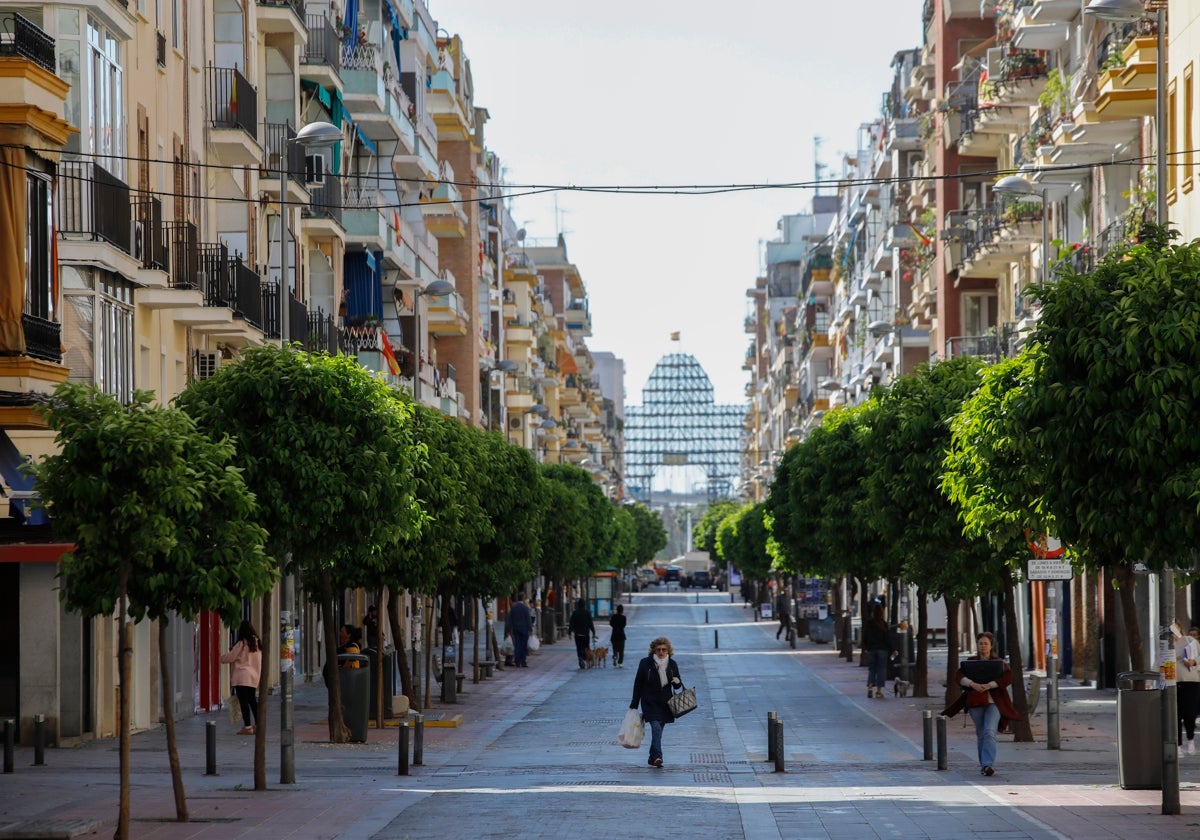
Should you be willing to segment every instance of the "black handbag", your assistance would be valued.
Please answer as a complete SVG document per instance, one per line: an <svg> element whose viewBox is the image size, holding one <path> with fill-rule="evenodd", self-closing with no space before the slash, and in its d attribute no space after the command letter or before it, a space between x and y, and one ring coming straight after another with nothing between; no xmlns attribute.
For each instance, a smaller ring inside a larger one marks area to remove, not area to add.
<svg viewBox="0 0 1200 840"><path fill-rule="evenodd" d="M697 705L696 693L694 688L683 688L680 692L672 694L667 703L668 706L675 718L679 718L696 709Z"/></svg>

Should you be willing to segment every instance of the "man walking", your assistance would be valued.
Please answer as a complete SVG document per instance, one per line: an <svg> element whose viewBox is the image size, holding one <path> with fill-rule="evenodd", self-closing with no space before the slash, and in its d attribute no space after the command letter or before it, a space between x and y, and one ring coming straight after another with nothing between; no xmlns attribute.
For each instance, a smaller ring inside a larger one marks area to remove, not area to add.
<svg viewBox="0 0 1200 840"><path fill-rule="evenodd" d="M511 637L513 641L515 667L528 667L526 660L528 649L529 638L533 628L531 611L525 603L525 595L522 591L516 595L516 600L510 607L506 622L505 635Z"/></svg>
<svg viewBox="0 0 1200 840"><path fill-rule="evenodd" d="M596 633L592 617L585 600L580 599L569 621L569 629L574 637L580 669L585 669L587 652L590 648L590 642L595 638Z"/></svg>

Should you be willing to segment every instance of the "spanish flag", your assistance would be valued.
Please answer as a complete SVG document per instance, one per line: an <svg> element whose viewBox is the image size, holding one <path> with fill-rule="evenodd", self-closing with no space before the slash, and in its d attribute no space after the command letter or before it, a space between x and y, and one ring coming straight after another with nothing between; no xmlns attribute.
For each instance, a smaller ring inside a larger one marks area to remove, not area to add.
<svg viewBox="0 0 1200 840"><path fill-rule="evenodd" d="M380 331L381 345L381 351L386 361L389 372L392 376L399 376L401 371L399 363L386 332Z"/></svg>
<svg viewBox="0 0 1200 840"><path fill-rule="evenodd" d="M923 247L929 248L932 243L932 239L920 231L913 223L909 222L908 225L920 241Z"/></svg>

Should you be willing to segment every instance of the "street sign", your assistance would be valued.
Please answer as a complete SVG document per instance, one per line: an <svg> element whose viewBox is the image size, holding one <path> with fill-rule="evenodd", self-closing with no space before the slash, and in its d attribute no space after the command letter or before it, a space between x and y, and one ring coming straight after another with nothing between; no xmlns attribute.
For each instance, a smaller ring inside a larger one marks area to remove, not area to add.
<svg viewBox="0 0 1200 840"><path fill-rule="evenodd" d="M1066 581L1073 579L1073 570L1070 563L1058 559L1032 558L1027 563L1027 579L1031 581L1037 580Z"/></svg>

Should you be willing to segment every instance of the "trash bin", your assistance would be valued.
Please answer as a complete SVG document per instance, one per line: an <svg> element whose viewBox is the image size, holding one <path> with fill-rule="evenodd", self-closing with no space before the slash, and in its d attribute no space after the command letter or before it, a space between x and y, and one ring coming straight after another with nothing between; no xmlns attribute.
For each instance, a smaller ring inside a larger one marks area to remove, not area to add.
<svg viewBox="0 0 1200 840"><path fill-rule="evenodd" d="M1161 692L1158 685L1159 674L1155 672L1122 672L1117 675L1117 734L1119 781L1121 789L1162 789L1163 742L1161 719Z"/></svg>
<svg viewBox="0 0 1200 840"><path fill-rule="evenodd" d="M831 642L834 634L834 618L824 618L826 619L809 620L809 637L812 642L821 644Z"/></svg>
<svg viewBox="0 0 1200 840"><path fill-rule="evenodd" d="M366 742L369 716L370 660L369 656L358 654L339 654L338 659L344 723L350 731L350 740L354 742ZM346 662L356 662L358 667L345 667Z"/></svg>
<svg viewBox="0 0 1200 840"><path fill-rule="evenodd" d="M390 718L393 714L393 704L392 699L395 694L395 663L396 653L394 649L384 651L383 660L383 688L384 716ZM375 648L367 648L364 652L370 659L369 669L370 677L369 702L369 718L374 720L377 716L377 708L378 686L379 682L377 661L378 653Z"/></svg>

